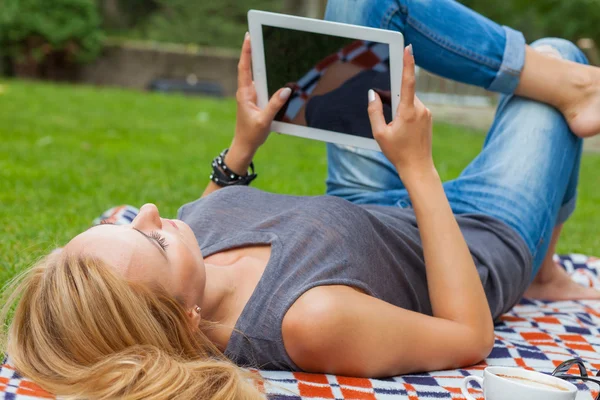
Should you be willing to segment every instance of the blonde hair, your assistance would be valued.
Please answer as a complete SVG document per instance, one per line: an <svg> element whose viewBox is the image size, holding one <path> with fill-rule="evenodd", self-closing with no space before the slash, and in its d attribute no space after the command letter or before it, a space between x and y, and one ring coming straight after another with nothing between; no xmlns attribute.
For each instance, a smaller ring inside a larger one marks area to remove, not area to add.
<svg viewBox="0 0 600 400"><path fill-rule="evenodd" d="M3 290L3 305L0 315L2 326L2 348L8 352L11 362L19 372L53 394L69 399L175 399L253 400L266 398L255 386L261 379L229 362L200 330L193 328L183 306L162 288L127 281L100 260L89 257L52 254L11 281ZM7 332L6 325L10 309L16 304L14 315Z"/></svg>

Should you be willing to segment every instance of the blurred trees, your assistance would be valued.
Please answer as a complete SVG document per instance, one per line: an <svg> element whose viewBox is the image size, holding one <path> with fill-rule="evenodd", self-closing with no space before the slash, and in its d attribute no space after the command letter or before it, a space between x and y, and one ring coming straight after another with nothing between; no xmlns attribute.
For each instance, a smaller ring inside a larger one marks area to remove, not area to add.
<svg viewBox="0 0 600 400"><path fill-rule="evenodd" d="M55 79L62 79L67 77L71 68L77 63L93 60L101 51L103 39L100 17L95 0L53 0L49 7L46 0L0 0L0 46L3 50L3 55L9 58L14 71L20 76L35 77L47 77Z"/></svg>
<svg viewBox="0 0 600 400"><path fill-rule="evenodd" d="M481 0L459 0L464 4L501 24L510 26L523 32L529 42L542 37L550 36L566 38L575 42L582 37L590 37L600 44L600 29L598 25L600 18L600 0L503 0L499 1Z"/></svg>
<svg viewBox="0 0 600 400"><path fill-rule="evenodd" d="M327 4L327 0L283 0L282 12L289 14L309 17L314 18L323 18L325 10Z"/></svg>
<svg viewBox="0 0 600 400"><path fill-rule="evenodd" d="M322 18L327 0L221 0L217 1L197 0L97 0L104 15L104 24L111 34L139 39L196 44L206 46L239 47L247 27L247 10L254 9Z"/></svg>
<svg viewBox="0 0 600 400"><path fill-rule="evenodd" d="M69 43L69 57L80 59L91 58L98 52L100 35L96 31L98 23L97 9L101 13L104 27L110 35L139 39L238 48L247 29L247 10L256 9L322 18L327 0L96 0L0 0L0 40L4 40L2 53L15 52L15 42L22 48L23 38L33 31L47 38L46 42L54 49L64 48ZM563 37L575 41L583 37L590 37L600 44L600 29L596 25L600 18L600 0L459 0L464 4L496 21L524 32L529 42L545 36ZM46 46L40 51L35 44L34 56L39 58L50 48ZM12 35L7 46L7 35Z"/></svg>
<svg viewBox="0 0 600 400"><path fill-rule="evenodd" d="M251 9L258 9L279 12L282 6L282 0L220 0L216 1L198 0L100 0L103 5L104 14L107 21L106 26L112 34L140 39L184 43L191 43L205 46L228 47L238 48L242 42L244 34L247 30L247 12ZM134 14L133 18L129 16L118 18L110 18L108 14L117 9L123 14L130 15Z"/></svg>
<svg viewBox="0 0 600 400"><path fill-rule="evenodd" d="M322 17L327 0L220 0L216 1L202 0L97 0L105 16L105 25L111 34L121 36L161 41L188 43L211 46L239 47L240 38L247 29L246 13L250 9L256 9L317 17ZM513 27L524 32L529 42L544 36L564 37L574 41L582 37L591 37L600 43L600 30L595 26L600 19L600 0L459 0L463 3L499 23Z"/></svg>
<svg viewBox="0 0 600 400"><path fill-rule="evenodd" d="M105 27L111 29L126 29L131 28L144 21L144 19L152 13L158 10L158 3L154 0L97 0L100 9L102 13Z"/></svg>

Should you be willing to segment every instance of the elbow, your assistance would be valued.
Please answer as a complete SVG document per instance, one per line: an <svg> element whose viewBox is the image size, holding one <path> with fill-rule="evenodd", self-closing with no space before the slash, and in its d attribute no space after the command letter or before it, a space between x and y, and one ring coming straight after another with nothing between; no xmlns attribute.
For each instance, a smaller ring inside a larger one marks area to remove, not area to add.
<svg viewBox="0 0 600 400"><path fill-rule="evenodd" d="M476 362L482 361L489 356L493 349L495 344L495 334L493 321L491 317L479 321L479 323L473 327L473 344L475 344L474 349L478 359Z"/></svg>
<svg viewBox="0 0 600 400"><path fill-rule="evenodd" d="M480 357L480 361L488 357L491 353L494 347L495 343L495 335L493 329L492 329L490 333L487 333L483 335L480 346L479 345Z"/></svg>
<svg viewBox="0 0 600 400"><path fill-rule="evenodd" d="M461 368L475 365L486 359L491 353L494 347L495 341L495 335L494 335L493 327L488 331L476 330L471 332L471 334L465 336L463 351L459 359L455 360L458 365L453 365L452 368Z"/></svg>
<svg viewBox="0 0 600 400"><path fill-rule="evenodd" d="M484 326L480 335L481 339L481 344L480 348L483 354L483 358L487 358L493 350L495 343L495 333L493 320L488 321L490 322L484 324Z"/></svg>
<svg viewBox="0 0 600 400"><path fill-rule="evenodd" d="M482 361L486 359L491 353L494 347L495 341L495 335L492 328L491 332L486 332L484 333L480 332L476 334L472 341L466 343L471 343L468 354L463 363L464 366L469 366L477 364Z"/></svg>

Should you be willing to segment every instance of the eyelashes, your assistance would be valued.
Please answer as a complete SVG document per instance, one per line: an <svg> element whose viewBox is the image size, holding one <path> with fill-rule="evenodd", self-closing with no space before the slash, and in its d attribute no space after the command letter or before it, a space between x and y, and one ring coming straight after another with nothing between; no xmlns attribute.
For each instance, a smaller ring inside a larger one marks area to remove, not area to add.
<svg viewBox="0 0 600 400"><path fill-rule="evenodd" d="M155 231L152 232L148 235L147 235L140 231L143 234L156 241L161 247L165 252L169 245L164 237L159 233ZM109 218L100 221L99 225L115 225L114 221L113 221Z"/></svg>
<svg viewBox="0 0 600 400"><path fill-rule="evenodd" d="M149 236L157 242L162 248L165 252L168 247L169 246L165 238L157 232L151 232Z"/></svg>

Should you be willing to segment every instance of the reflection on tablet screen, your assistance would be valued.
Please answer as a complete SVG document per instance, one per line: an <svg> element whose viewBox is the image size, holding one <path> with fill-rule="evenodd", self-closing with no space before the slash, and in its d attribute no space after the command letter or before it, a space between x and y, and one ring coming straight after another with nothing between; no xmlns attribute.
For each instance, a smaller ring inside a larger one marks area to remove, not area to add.
<svg viewBox="0 0 600 400"><path fill-rule="evenodd" d="M289 100L275 119L278 121L364 137L373 138L369 122L367 108L368 104L367 95L369 89L376 89L384 101L384 113L388 122L391 120L389 54L389 44L371 42L268 26L263 26L263 36L268 90L270 98L280 87L290 87L293 91Z"/></svg>

